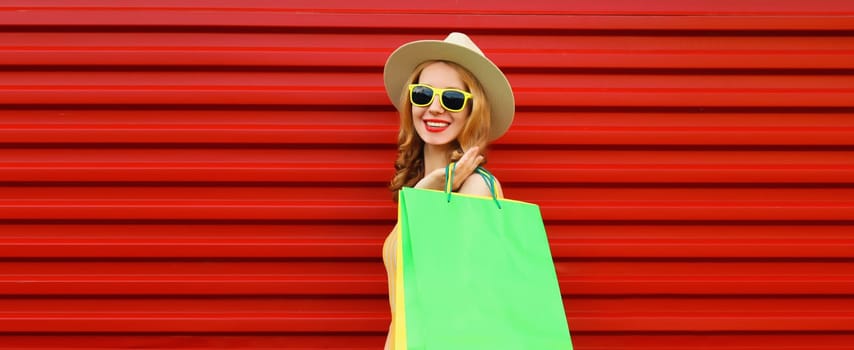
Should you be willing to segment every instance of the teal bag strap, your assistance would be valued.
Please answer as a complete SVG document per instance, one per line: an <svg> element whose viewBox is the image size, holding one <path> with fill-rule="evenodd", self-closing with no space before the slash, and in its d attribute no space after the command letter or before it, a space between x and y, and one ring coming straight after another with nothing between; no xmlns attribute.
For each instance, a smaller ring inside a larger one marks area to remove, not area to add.
<svg viewBox="0 0 854 350"><path fill-rule="evenodd" d="M493 199L499 209L501 209L501 205L497 197L497 191L495 185L495 177L489 171L482 167L478 166L475 171L484 179L488 186L492 195Z"/></svg>
<svg viewBox="0 0 854 350"><path fill-rule="evenodd" d="M478 172L488 185L490 189L490 190L494 197L498 197L495 188L495 178L489 171L482 167L478 166L475 171Z"/></svg>
<svg viewBox="0 0 854 350"><path fill-rule="evenodd" d="M501 209L501 205L497 197L497 192L495 186L495 177L489 171L482 167L478 166L475 170L485 181L489 189L493 199L499 209ZM452 162L445 167L445 176L446 180L445 187L445 192L447 196L447 202L451 202L451 197L453 185L453 179L456 166L456 162Z"/></svg>

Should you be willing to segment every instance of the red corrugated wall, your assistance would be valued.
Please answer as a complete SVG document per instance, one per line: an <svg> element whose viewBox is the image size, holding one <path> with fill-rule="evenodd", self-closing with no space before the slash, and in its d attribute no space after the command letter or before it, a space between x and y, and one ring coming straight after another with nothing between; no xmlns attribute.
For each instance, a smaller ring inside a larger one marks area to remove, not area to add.
<svg viewBox="0 0 854 350"><path fill-rule="evenodd" d="M392 49L409 40L444 37L450 30L465 31L504 69L516 92L518 111L512 130L491 149L489 167L503 181L508 196L542 205L576 349L853 349L854 337L854 3L842 1L484 1L480 2L282 1L5 1L0 4L0 349L101 348L380 349L389 320L381 242L395 221L395 208L385 187L393 171L397 117L382 88L382 65Z"/></svg>

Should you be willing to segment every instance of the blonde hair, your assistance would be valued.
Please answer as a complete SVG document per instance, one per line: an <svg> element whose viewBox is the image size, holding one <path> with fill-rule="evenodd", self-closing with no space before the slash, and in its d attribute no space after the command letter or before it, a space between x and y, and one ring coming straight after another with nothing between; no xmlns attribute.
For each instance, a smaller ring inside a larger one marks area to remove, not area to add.
<svg viewBox="0 0 854 350"><path fill-rule="evenodd" d="M483 165L486 161L486 146L488 142L490 126L491 110L482 86L469 71L455 63L446 61L427 61L418 65L408 79L400 96L399 110L400 120L400 128L398 138L398 154L395 163L395 173L388 188L393 192L393 200L397 201L398 197L397 192L404 186L412 187L425 176L423 153L424 143L415 130L412 119L412 107L408 92L408 85L416 83L425 67L436 62L443 62L454 68L458 72L465 87L472 94L471 105L471 111L460 133L454 143L454 149L447 162L459 160L465 150L475 146L480 147L480 153L484 158Z"/></svg>

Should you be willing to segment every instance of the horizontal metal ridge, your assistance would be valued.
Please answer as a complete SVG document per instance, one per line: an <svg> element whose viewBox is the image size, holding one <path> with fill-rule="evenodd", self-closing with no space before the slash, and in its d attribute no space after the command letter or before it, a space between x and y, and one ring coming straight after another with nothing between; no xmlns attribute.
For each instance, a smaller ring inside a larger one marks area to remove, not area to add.
<svg viewBox="0 0 854 350"><path fill-rule="evenodd" d="M229 238L167 239L125 238L121 239L95 238L10 239L0 237L0 256L7 258L101 258L105 257L122 258L305 258L375 258L380 250L379 239L325 239L322 232L318 232L318 239L261 239ZM556 258L720 258L854 258L854 239L804 239L772 240L721 239L707 240L685 239L551 239L552 255Z"/></svg>
<svg viewBox="0 0 854 350"><path fill-rule="evenodd" d="M322 49L291 49L274 47L254 50L231 48L29 48L0 48L4 53L0 61L0 66L57 67L76 67L80 70L94 69L99 70L106 66L133 67L149 70L164 67L171 69L178 67L205 67L209 69L231 69L250 66L256 69L266 68L270 69L296 67L307 69L382 69L380 65L390 53L392 48L352 51L332 48ZM690 69L741 69L778 70L781 75L787 74L786 70L854 70L854 51L850 50L799 50L766 52L745 50L723 50L716 52L679 51L667 52L624 50L601 51L591 50L535 51L504 52L493 49L489 56L499 65L510 71L518 69L609 69L617 71L628 69L658 69L667 70Z"/></svg>
<svg viewBox="0 0 854 350"><path fill-rule="evenodd" d="M320 350L332 347L350 350L375 350L384 344L385 335L378 332L362 333L337 332L333 328L319 334L310 334L294 332L247 333L195 332L137 333L127 332L70 334L66 333L0 334L0 349L18 349L25 348L43 350L69 349L68 344L78 344L84 337L89 348L96 347L113 349L131 347L137 344L149 344L163 348L189 350L209 350L212 346L243 350ZM573 345L579 349L610 350L655 350L671 348L688 348L698 350L717 350L723 348L731 350L774 350L782 348L789 350L851 350L850 344L854 341L854 334L846 332L804 332L784 331L762 332L720 331L696 332L620 331L608 332L572 331Z"/></svg>
<svg viewBox="0 0 854 350"><path fill-rule="evenodd" d="M414 9L408 6L388 7L387 3L359 8L350 6L338 9L322 8L315 5L307 7L295 7L245 6L240 8L203 6L148 6L118 7L111 3L98 6L47 6L35 7L26 2L16 5L5 3L0 12L0 21L8 25L29 26L132 26L215 27L346 28L399 28L440 30L451 26L469 30L475 29L514 30L534 29L571 30L588 29L611 30L617 29L682 30L714 29L723 30L850 30L853 24L843 16L854 14L854 8L842 5L838 2L823 1L824 5L783 3L773 9L756 2L735 8L710 4L675 7L627 7L625 3L602 2L600 6L575 4L556 7L552 2L538 3L498 7L494 6L472 5L452 8L444 7L421 7ZM78 16L67 16L68 11L75 11ZM470 20L459 20L465 16ZM494 17L491 21L484 18Z"/></svg>
<svg viewBox="0 0 854 350"><path fill-rule="evenodd" d="M326 314L295 313L291 314L269 313L235 313L231 314L199 313L121 313L87 313L0 314L0 327L9 332L240 332L320 332L332 329L339 331L380 331L388 328L389 319L386 313ZM581 331L764 331L850 331L854 328L854 313L792 313L788 314L702 313L687 314L641 313L626 313L602 314L582 312L567 317L574 330Z"/></svg>
<svg viewBox="0 0 854 350"><path fill-rule="evenodd" d="M325 275L293 272L289 274L215 273L202 274L170 273L155 270L158 266L153 263L131 263L139 270L148 266L149 272L122 273L114 269L108 273L98 274L92 273L80 274L60 273L58 267L55 274L0 274L0 294L8 296L83 296L87 295L162 296L174 295L223 296L279 295L286 296L313 295L317 296L354 295L381 297L387 293L387 282L380 263L370 265L371 274L333 274L335 267L329 266ZM728 295L789 296L825 296L854 295L854 272L850 268L850 263L811 263L817 268L847 268L847 271L810 275L805 272L784 274L768 272L761 274L756 271L738 273L738 268L754 270L763 263L680 263L687 269L718 268L718 274L663 271L660 264L640 262L607 264L574 262L557 264L558 280L564 296L571 299L578 296L643 296L718 295L724 297ZM103 269L114 262L69 264ZM634 275L618 275L608 269L621 268L638 270ZM5 266L26 266L26 263L1 263ZM255 266L265 267L258 263L241 263L248 268ZM780 266L798 267L798 263L788 263ZM284 268L300 264L279 263Z"/></svg>
<svg viewBox="0 0 854 350"><path fill-rule="evenodd" d="M184 163L100 163L78 162L71 164L49 163L16 164L0 163L0 181L25 182L61 182L88 183L109 182L114 184L122 182L182 182L270 182L299 183L320 181L334 183L355 182L387 183L391 178L390 166L376 164L354 165L306 164L248 164L234 165L203 163L188 164ZM560 185L565 183L658 184L720 184L735 183L790 184L851 184L854 178L854 166L829 166L811 165L776 167L677 165L663 167L655 164L631 166L620 164L587 165L589 164L542 166L503 164L498 159L490 169L498 173L502 182L518 184L533 183Z"/></svg>
<svg viewBox="0 0 854 350"><path fill-rule="evenodd" d="M5 125L0 121L0 143L18 143L41 144L67 143L154 144L160 143L179 144L284 144L288 145L313 144L322 139L329 145L344 144L384 145L390 148L395 147L397 128L392 126L330 125L326 124L304 125L183 125L69 124ZM508 135L501 140L501 144L516 145L673 145L854 145L854 127L827 126L823 127L706 127L700 126L688 127L594 126L520 126L513 127Z"/></svg>
<svg viewBox="0 0 854 350"><path fill-rule="evenodd" d="M356 90L343 94L338 91L277 87L261 89L247 89L239 87L205 88L182 87L178 88L161 86L153 87L109 87L105 86L71 87L47 86L13 87L0 87L0 103L7 104L71 105L75 104L117 106L128 104L151 105L197 105L230 104L281 106L285 105L334 106L346 105L355 107L378 106L388 106L387 97L373 89ZM617 106L626 107L650 107L667 106L690 107L824 107L845 108L854 107L854 89L700 89L684 88L662 89L651 88L619 89L580 88L572 89L529 91L518 89L516 102L520 106L557 107Z"/></svg>
<svg viewBox="0 0 854 350"><path fill-rule="evenodd" d="M395 212L394 204L389 201L321 201L243 200L168 200L143 201L137 200L29 200L0 200L0 219L110 219L231 220L371 220L392 219ZM825 200L800 201L796 200L758 201L734 201L684 200L680 201L638 200L606 200L596 201L542 200L537 202L544 218L568 220L608 220L612 221L631 220L745 220L793 221L814 220L854 220L854 201L848 200L831 201Z"/></svg>

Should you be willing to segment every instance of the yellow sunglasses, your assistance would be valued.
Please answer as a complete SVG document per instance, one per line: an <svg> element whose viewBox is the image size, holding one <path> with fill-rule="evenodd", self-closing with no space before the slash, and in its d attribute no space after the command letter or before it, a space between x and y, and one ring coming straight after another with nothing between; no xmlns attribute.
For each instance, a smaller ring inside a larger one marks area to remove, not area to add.
<svg viewBox="0 0 854 350"><path fill-rule="evenodd" d="M429 85L423 84L411 84L409 87L410 100L413 105L421 107L429 106L433 101L436 95L440 95L440 103L443 108L451 112L457 112L461 111L465 108L467 103L472 97L471 93L457 89L447 89L435 88Z"/></svg>

